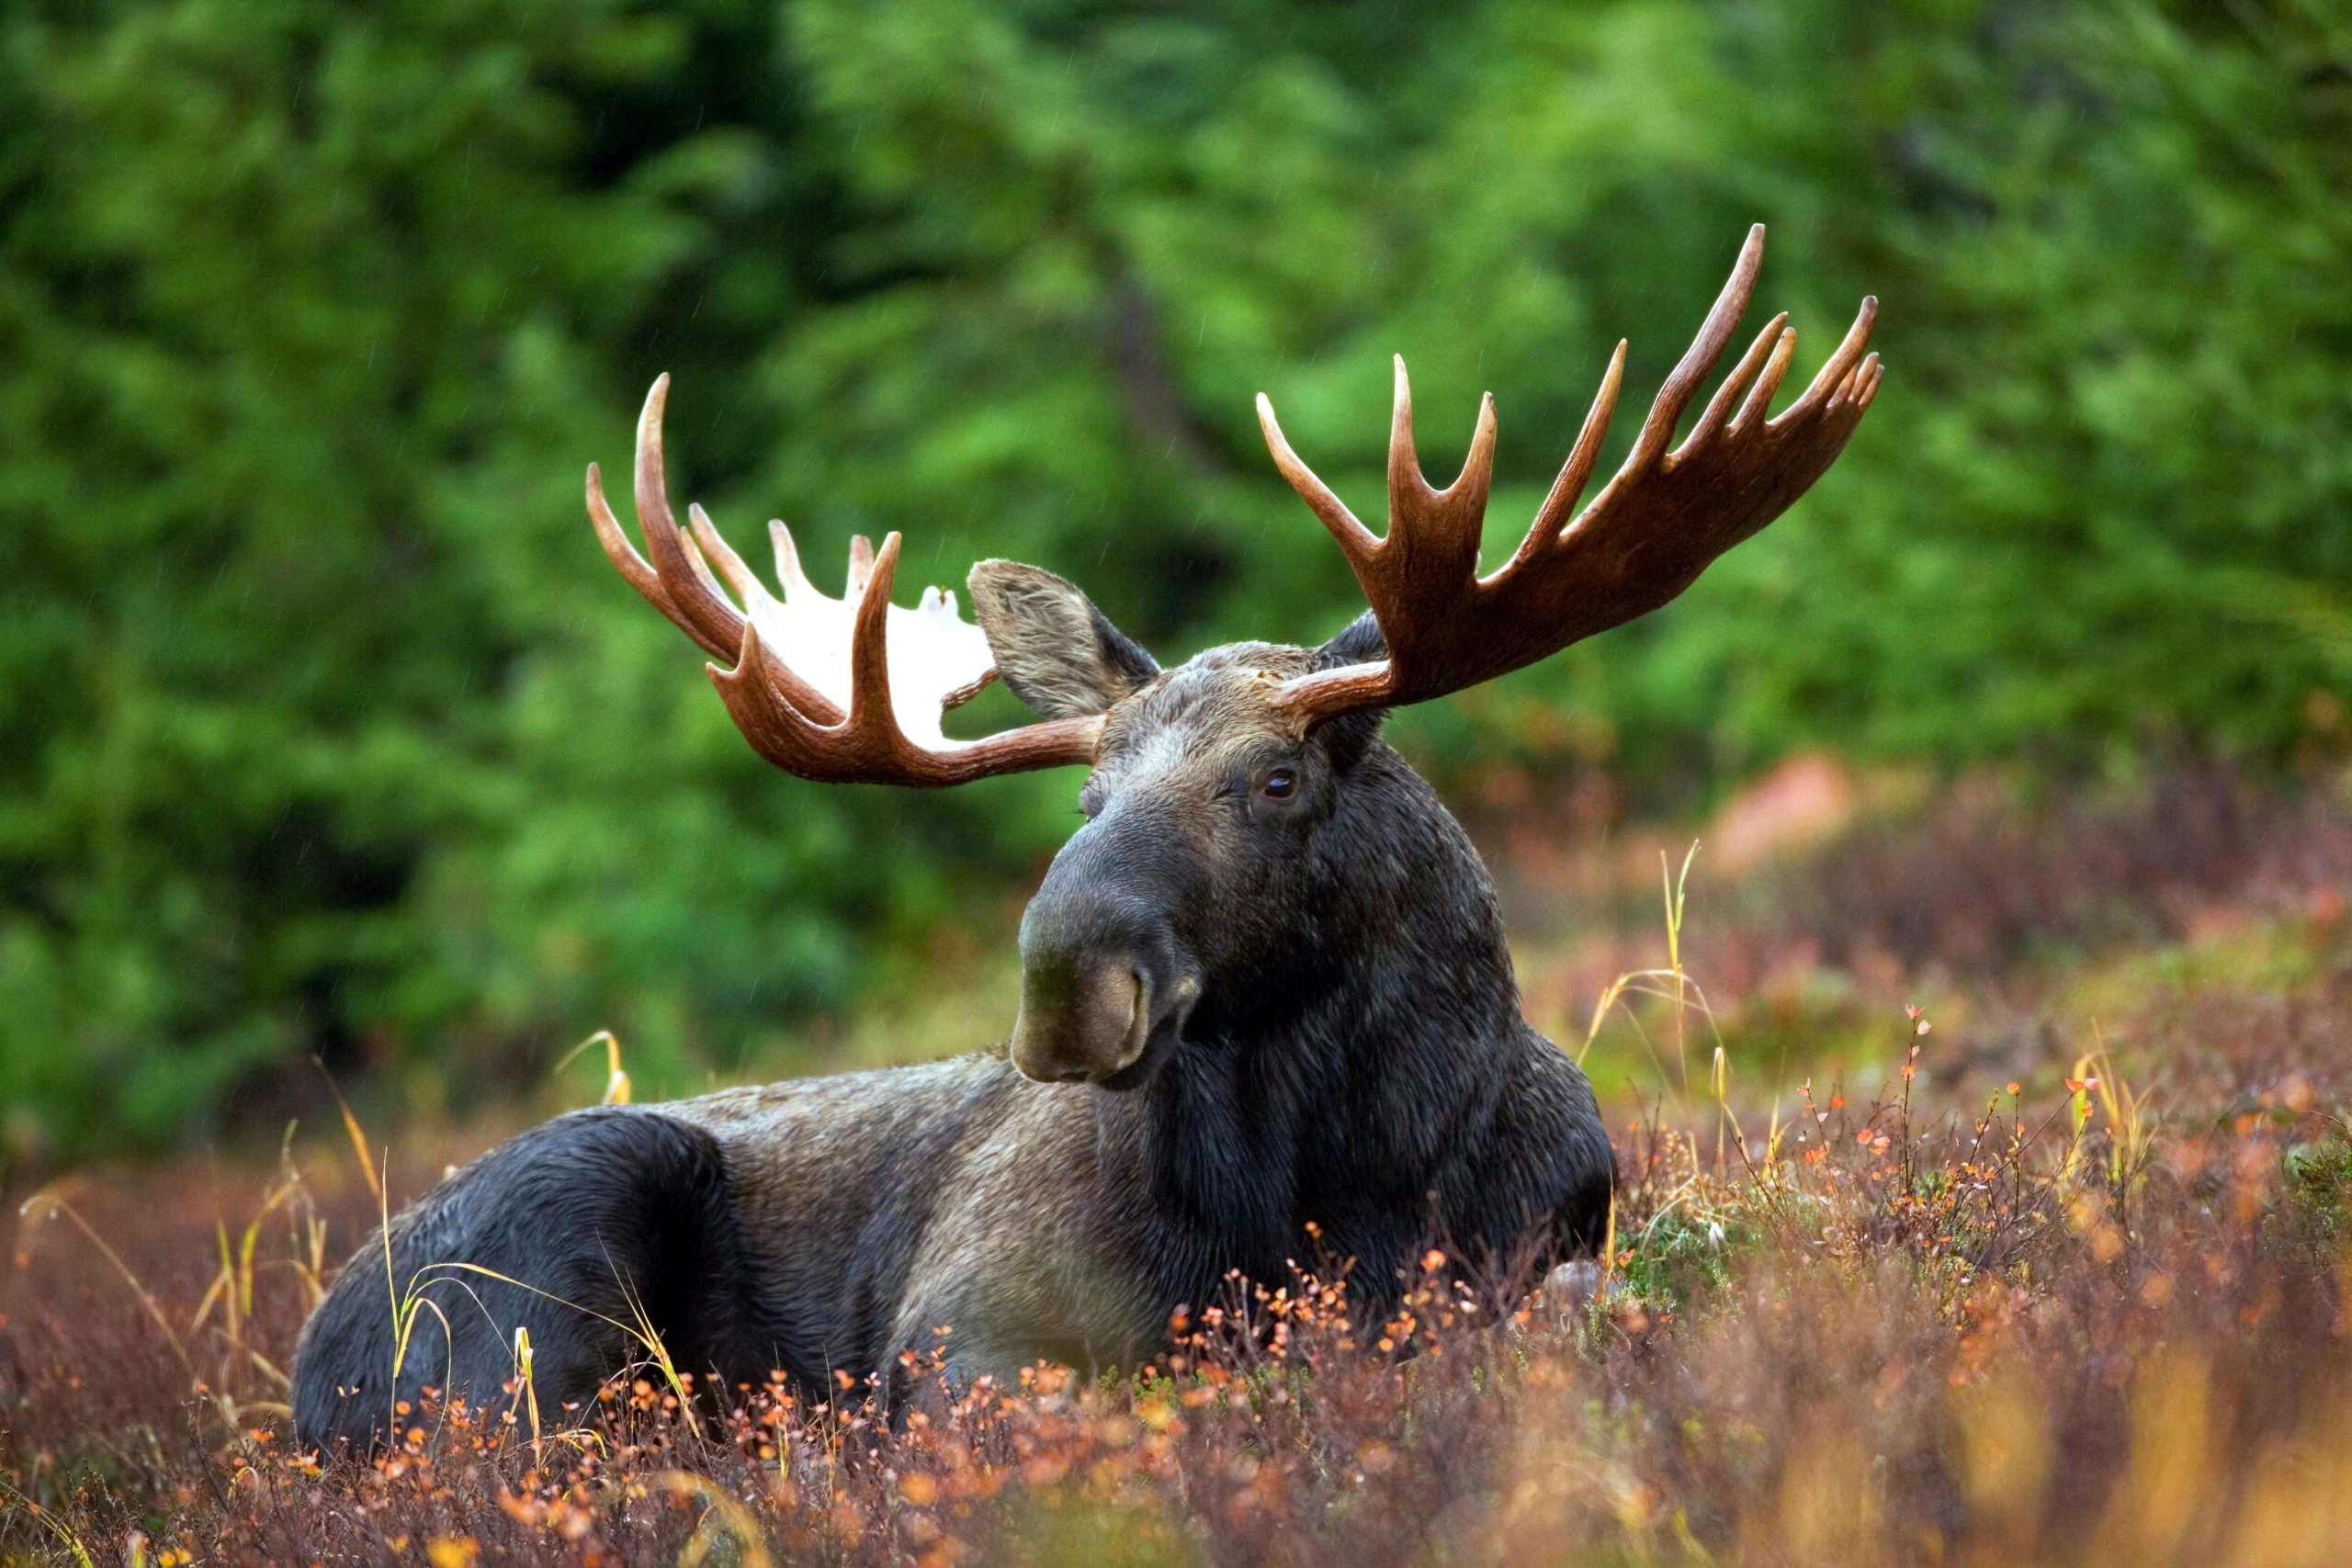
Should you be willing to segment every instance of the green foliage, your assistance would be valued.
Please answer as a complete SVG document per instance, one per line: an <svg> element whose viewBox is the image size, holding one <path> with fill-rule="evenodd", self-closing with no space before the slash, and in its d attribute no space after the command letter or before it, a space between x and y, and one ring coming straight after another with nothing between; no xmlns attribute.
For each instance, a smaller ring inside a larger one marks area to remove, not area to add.
<svg viewBox="0 0 2352 1568"><path fill-rule="evenodd" d="M1399 718L1405 740L1436 759L1606 757L1655 797L1801 745L2081 764L2154 737L2280 757L2312 742L2352 672L2352 19L2331 0L2199 9L2098 0L2023 8L1955 0L1325 6L1306 1L844 0L329 5L321 0L35 0L0 19L0 505L11 568L0 625L0 1098L15 1150L185 1136L322 1053L338 1068L428 1066L460 1093L609 1023L650 1087L775 1048L856 992L876 944L905 941L1049 851L1068 825L1066 778L1009 779L937 797L801 785L752 758L696 675L694 651L611 576L580 516L582 465L625 466L630 413L654 371L673 370L673 480L741 539L776 512L828 562L852 532L908 531L910 590L999 552L1065 570L1166 656L1230 636L1327 636L1358 604L1341 561L1265 462L1249 401L1266 389L1309 461L1377 517L1390 352L1412 360L1428 467L1450 470L1485 387L1504 419L1492 549L1530 516L1621 333L1636 407L1687 342L1749 220L1773 227L1761 306L1792 310L1807 375L1867 290L1882 296L1887 391L1816 494L1668 610L1485 692Z"/></svg>
<svg viewBox="0 0 2352 1568"><path fill-rule="evenodd" d="M2320 1243L2334 1246L2345 1227L2352 1203L2352 1144L2337 1136L2320 1141L2291 1144L2284 1152L2282 1165L2290 1202L2289 1212L2300 1229Z"/></svg>
<svg viewBox="0 0 2352 1568"><path fill-rule="evenodd" d="M1736 1266L1758 1250L1767 1237L1753 1215L1697 1217L1673 1209L1664 1209L1631 1235L1619 1237L1623 1247L1611 1285L1635 1300L1683 1310L1696 1296L1727 1290L1734 1282Z"/></svg>

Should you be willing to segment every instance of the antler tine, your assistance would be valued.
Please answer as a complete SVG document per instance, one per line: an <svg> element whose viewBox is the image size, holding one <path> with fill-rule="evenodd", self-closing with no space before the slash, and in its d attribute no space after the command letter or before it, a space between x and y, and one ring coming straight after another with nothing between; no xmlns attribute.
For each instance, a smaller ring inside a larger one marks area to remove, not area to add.
<svg viewBox="0 0 2352 1568"><path fill-rule="evenodd" d="M673 603L658 572L639 555L614 516L602 489L599 466L592 461L586 468L585 502L600 545L616 569L646 600L707 651L724 658L728 650L713 646Z"/></svg>
<svg viewBox="0 0 2352 1568"><path fill-rule="evenodd" d="M787 599L813 587L805 571L797 545L787 525L780 519L771 519L768 527L779 583L784 589Z"/></svg>
<svg viewBox="0 0 2352 1568"><path fill-rule="evenodd" d="M1696 455L1725 423L1733 401L1746 392L1776 347L1786 327L1787 312L1781 312L1769 322L1720 385L1689 435L1667 459L1669 463L1688 460Z"/></svg>
<svg viewBox="0 0 2352 1568"><path fill-rule="evenodd" d="M1492 395L1485 396L1469 451L1457 479L1442 491L1430 487L1422 472L1415 446L1409 378L1401 355L1393 359L1392 427L1387 461L1388 525L1385 537L1376 539L1291 448L1264 394L1257 399L1261 424L1278 468L1340 545L1394 653L1391 670L1382 678L1393 686L1415 680L1410 630L1442 617L1474 579L1484 516L1491 484L1497 430Z"/></svg>
<svg viewBox="0 0 2352 1568"><path fill-rule="evenodd" d="M1875 322L1879 301L1874 295L1863 299L1856 318L1838 349L1823 366L1804 395L1781 415L1768 422L1768 427L1776 428L1799 423L1821 405L1863 356Z"/></svg>
<svg viewBox="0 0 2352 1568"><path fill-rule="evenodd" d="M749 566L718 531L702 506L697 502L689 504L689 528L700 558L715 565L717 571L749 611L774 599Z"/></svg>
<svg viewBox="0 0 2352 1568"><path fill-rule="evenodd" d="M715 658L729 658L741 620L718 591L699 556L680 541L662 483L660 412L666 395L666 377L657 380L641 419L637 460L636 496L651 563L638 555L612 512L602 490L600 466L592 463L587 469L586 503L600 544L616 569L644 597Z"/></svg>
<svg viewBox="0 0 2352 1568"><path fill-rule="evenodd" d="M1431 660L1427 651L1443 639L1434 635L1474 590L1478 553L1495 455L1496 418L1491 394L1484 396L1469 451L1458 478L1442 492L1430 488L1420 470L1413 442L1409 380L1402 355L1395 358L1395 391L1388 479L1390 513L1386 536L1375 558L1354 567L1388 649L1388 683L1397 693L1444 681L1442 657Z"/></svg>
<svg viewBox="0 0 2352 1568"><path fill-rule="evenodd" d="M854 729L896 740L900 735L895 716L888 664L888 610L902 536L894 530L887 535L878 556L873 557L864 581L858 603L851 649L852 691L848 723Z"/></svg>
<svg viewBox="0 0 2352 1568"><path fill-rule="evenodd" d="M1624 467L1624 472L1644 468L1662 456L1680 416L1729 344L1736 324L1747 307L1761 267L1765 246L1765 225L1753 224L1732 273L1688 350L1663 384Z"/></svg>
<svg viewBox="0 0 2352 1568"><path fill-rule="evenodd" d="M1393 539L1398 515L1435 493L1421 472L1415 444L1409 378L1402 354L1393 355L1392 425L1386 461L1386 479L1390 513L1387 538Z"/></svg>
<svg viewBox="0 0 2352 1568"><path fill-rule="evenodd" d="M1765 369L1728 427L1735 434L1745 431L1753 421L1768 412L1770 401L1781 385L1792 360L1797 336L1795 329L1784 326L1781 332Z"/></svg>
<svg viewBox="0 0 2352 1568"><path fill-rule="evenodd" d="M1267 394L1259 393L1255 402L1261 431L1279 471L1306 503L1336 540L1351 565L1359 569L1375 554L1380 543L1326 484L1297 456L1284 436Z"/></svg>
<svg viewBox="0 0 2352 1568"><path fill-rule="evenodd" d="M1412 589L1427 583L1452 597L1458 578L1474 568L1492 474L1496 440L1496 418L1491 393L1483 398L1473 440L1463 468L1453 483L1442 491L1430 487L1421 470L1415 447L1409 380L1403 355L1394 356L1394 393L1388 470L1389 527L1382 547L1402 557L1389 569L1390 589Z"/></svg>
<svg viewBox="0 0 2352 1568"><path fill-rule="evenodd" d="M1838 390L1825 406L1827 411L1848 414L1849 419L1857 420L1874 400L1883 374L1879 357L1871 353L1841 381Z"/></svg>
<svg viewBox="0 0 2352 1568"><path fill-rule="evenodd" d="M650 560L691 636L716 658L733 658L739 651L745 618L729 603L709 576L707 568L689 548L667 503L662 425L670 378L665 373L653 382L639 418L635 467L635 499Z"/></svg>
<svg viewBox="0 0 2352 1568"><path fill-rule="evenodd" d="M844 599L856 599L862 594L874 569L875 552L870 539L865 535L853 535L849 547L849 561L845 581Z"/></svg>
<svg viewBox="0 0 2352 1568"><path fill-rule="evenodd" d="M1620 339L1576 442L1515 556L1504 571L1538 547L1554 542L1575 514L1575 508L1596 465L1621 390L1628 347L1626 340Z"/></svg>
<svg viewBox="0 0 2352 1568"><path fill-rule="evenodd" d="M726 593L700 545L689 531L680 528L674 536L706 603L722 605L731 618L742 613L726 597Z"/></svg>

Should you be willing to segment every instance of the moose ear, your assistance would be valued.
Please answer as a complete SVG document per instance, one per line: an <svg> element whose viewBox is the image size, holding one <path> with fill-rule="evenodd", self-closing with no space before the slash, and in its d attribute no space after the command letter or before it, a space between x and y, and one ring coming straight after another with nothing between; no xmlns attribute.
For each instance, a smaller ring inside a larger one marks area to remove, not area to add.
<svg viewBox="0 0 2352 1568"><path fill-rule="evenodd" d="M974 613L993 653L997 669L1013 694L1041 716L1051 718L1102 714L1159 672L1150 655L1117 629L1074 584L1041 569L1001 558L977 563L967 581Z"/></svg>
<svg viewBox="0 0 2352 1568"><path fill-rule="evenodd" d="M1338 668L1356 664L1375 662L1388 657L1385 640L1374 612L1366 609L1346 627L1316 650L1315 664L1317 669Z"/></svg>

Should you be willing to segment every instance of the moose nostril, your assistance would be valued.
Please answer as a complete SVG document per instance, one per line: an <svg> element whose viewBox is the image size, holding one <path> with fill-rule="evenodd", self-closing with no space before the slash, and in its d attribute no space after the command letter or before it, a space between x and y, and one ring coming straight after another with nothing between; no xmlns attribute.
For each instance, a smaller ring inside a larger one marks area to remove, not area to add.
<svg viewBox="0 0 2352 1568"><path fill-rule="evenodd" d="M1064 943L1069 951L1032 953L1024 964L1021 1007L1009 1049L1014 1067L1034 1081L1056 1084L1096 1083L1132 1065L1141 1055L1152 1020L1151 982L1142 966L1125 953L1093 944Z"/></svg>

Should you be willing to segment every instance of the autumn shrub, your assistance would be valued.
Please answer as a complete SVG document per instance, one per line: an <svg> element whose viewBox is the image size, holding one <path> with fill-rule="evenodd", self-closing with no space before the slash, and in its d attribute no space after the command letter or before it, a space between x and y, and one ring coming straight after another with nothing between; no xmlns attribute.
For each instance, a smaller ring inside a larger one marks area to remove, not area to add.
<svg viewBox="0 0 2352 1568"><path fill-rule="evenodd" d="M28 1235L0 1343L0 1472L14 1504L0 1538L11 1553L208 1562L758 1561L1501 1562L2332 1562L2352 1537L2352 1364L2345 1354L2338 1252L2352 1175L2341 1068L2257 1032L2213 1069L2131 1082L2109 1057L2064 1064L2049 1089L2001 1085L1974 1105L1932 1100L1917 1068L1944 1044L1910 1018L1879 1097L1809 1082L1727 1134L1652 1109L1618 1128L1621 1180L1608 1258L1544 1279L1431 1247L1390 1312L1366 1314L1346 1260L1306 1257L1285 1280L1229 1280L1221 1300L1189 1304L1149 1364L1091 1381L1061 1367L949 1389L910 1351L894 1414L856 1385L673 1390L650 1367L616 1377L587 1409L543 1407L526 1376L475 1408L426 1398L383 1452L313 1454L290 1444L278 1387L294 1328L313 1296L310 1211L355 1226L374 1202L349 1177L300 1194L272 1174L251 1270L237 1229L209 1234L198 1216L221 1188L141 1201L107 1184ZM2187 1055L2177 1017L2135 1032L2134 1063ZM235 1359L222 1292L245 1285ZM111 1261L94 1244L119 1231L135 1242Z"/></svg>

